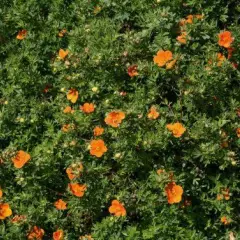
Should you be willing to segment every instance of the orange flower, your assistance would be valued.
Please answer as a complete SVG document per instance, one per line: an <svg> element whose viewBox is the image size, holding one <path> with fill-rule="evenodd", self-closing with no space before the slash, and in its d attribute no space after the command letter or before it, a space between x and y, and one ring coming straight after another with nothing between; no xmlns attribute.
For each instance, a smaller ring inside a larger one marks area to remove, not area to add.
<svg viewBox="0 0 240 240"><path fill-rule="evenodd" d="M94 112L95 106L94 108L94 104L90 103L84 103L84 105L79 107L81 108L80 109L85 113L90 113Z"/></svg>
<svg viewBox="0 0 240 240"><path fill-rule="evenodd" d="M12 218L11 222L14 223L19 223L17 222L23 221L27 219L26 216L22 215L16 215Z"/></svg>
<svg viewBox="0 0 240 240"><path fill-rule="evenodd" d="M175 59L167 63L166 64L166 69L172 69L174 66L177 60Z"/></svg>
<svg viewBox="0 0 240 240"><path fill-rule="evenodd" d="M168 61L172 60L172 52L170 51L165 51L161 50L159 51L158 51L156 56L154 56L154 60L153 58L155 65L156 63L159 67L163 67Z"/></svg>
<svg viewBox="0 0 240 240"><path fill-rule="evenodd" d="M159 116L159 114L154 106L151 106L150 110L148 114L148 118L151 119L157 119Z"/></svg>
<svg viewBox="0 0 240 240"><path fill-rule="evenodd" d="M64 124L62 127L62 131L64 132L68 132L71 128L71 125L69 124Z"/></svg>
<svg viewBox="0 0 240 240"><path fill-rule="evenodd" d="M228 225L230 223L227 218L228 217L225 216L221 217L221 221L224 225Z"/></svg>
<svg viewBox="0 0 240 240"><path fill-rule="evenodd" d="M239 137L240 139L240 128L237 128L236 131L238 139Z"/></svg>
<svg viewBox="0 0 240 240"><path fill-rule="evenodd" d="M23 40L27 35L27 30L24 29L19 31L17 36L15 37L19 40Z"/></svg>
<svg viewBox="0 0 240 240"><path fill-rule="evenodd" d="M224 200L229 200L230 198L229 189L227 188L223 189L222 188L222 193L224 198L226 199Z"/></svg>
<svg viewBox="0 0 240 240"><path fill-rule="evenodd" d="M167 196L168 200L168 203L171 204L178 203L182 200L183 188L180 186L175 184L177 183L173 182L170 182L165 188L165 192Z"/></svg>
<svg viewBox="0 0 240 240"><path fill-rule="evenodd" d="M188 23L188 24L192 24L193 22L193 20L194 18L201 19L203 18L203 15L197 14L195 15L189 15L185 18L187 19L182 19L179 24L181 25L179 26L183 26Z"/></svg>
<svg viewBox="0 0 240 240"><path fill-rule="evenodd" d="M186 24L186 20L185 19L181 19L179 23L180 26L184 26Z"/></svg>
<svg viewBox="0 0 240 240"><path fill-rule="evenodd" d="M128 74L131 78L138 75L137 68L139 66L135 65L132 65L128 67Z"/></svg>
<svg viewBox="0 0 240 240"><path fill-rule="evenodd" d="M68 30L64 29L62 30L58 33L59 38L60 37L64 37L64 35L68 32L66 31Z"/></svg>
<svg viewBox="0 0 240 240"><path fill-rule="evenodd" d="M97 157L101 157L105 152L107 152L108 149L107 148L105 145L104 141L100 139L101 140L92 140L90 143L90 154Z"/></svg>
<svg viewBox="0 0 240 240"><path fill-rule="evenodd" d="M221 66L224 60L225 61L226 60L225 56L221 53L218 53L217 55L217 59L218 61L217 66Z"/></svg>
<svg viewBox="0 0 240 240"><path fill-rule="evenodd" d="M222 194L217 194L217 200L223 200L221 199L225 198L225 200L229 200L230 198L229 189L227 188L222 188L221 190Z"/></svg>
<svg viewBox="0 0 240 240"><path fill-rule="evenodd" d="M240 108L238 108L237 110L236 108L236 113L239 118L240 118Z"/></svg>
<svg viewBox="0 0 240 240"><path fill-rule="evenodd" d="M76 102L78 98L78 91L76 89L72 88L68 91L67 95L67 99L71 101L72 103L76 103Z"/></svg>
<svg viewBox="0 0 240 240"><path fill-rule="evenodd" d="M99 6L95 6L93 12L95 15L99 13L100 12L102 8Z"/></svg>
<svg viewBox="0 0 240 240"><path fill-rule="evenodd" d="M229 48L234 40L234 38L232 36L231 32L227 31L223 31L225 32L222 32L218 35L219 39L218 44L223 47L228 48Z"/></svg>
<svg viewBox="0 0 240 240"><path fill-rule="evenodd" d="M72 180L75 178L80 176L82 171L83 171L83 167L82 163L77 163L79 164L72 164L70 168L69 166L66 170L66 174L67 173L69 179Z"/></svg>
<svg viewBox="0 0 240 240"><path fill-rule="evenodd" d="M77 196L78 197L83 197L85 192L87 188L85 184L82 185L77 183L72 183L68 184L68 185L73 195Z"/></svg>
<svg viewBox="0 0 240 240"><path fill-rule="evenodd" d="M194 15L193 17L193 15L188 15L186 18L186 23L192 24L193 20Z"/></svg>
<svg viewBox="0 0 240 240"><path fill-rule="evenodd" d="M65 59L69 52L68 50L64 51L66 50L60 49L59 52L59 58L63 60Z"/></svg>
<svg viewBox="0 0 240 240"><path fill-rule="evenodd" d="M0 190L0 198L2 198L3 193L1 187Z"/></svg>
<svg viewBox="0 0 240 240"><path fill-rule="evenodd" d="M108 125L112 126L113 127L118 127L119 125L125 117L125 113L120 111L112 111L114 112L110 112L105 119L105 123Z"/></svg>
<svg viewBox="0 0 240 240"><path fill-rule="evenodd" d="M66 172L68 176L69 179L72 180L76 177L73 173L73 172L72 168L68 167L66 170Z"/></svg>
<svg viewBox="0 0 240 240"><path fill-rule="evenodd" d="M182 26L183 26L188 23L188 24L192 24L193 20L193 15L188 15L185 19L181 19L179 25Z"/></svg>
<svg viewBox="0 0 240 240"><path fill-rule="evenodd" d="M202 14L197 14L193 16L196 17L198 19L203 19L204 15Z"/></svg>
<svg viewBox="0 0 240 240"><path fill-rule="evenodd" d="M74 110L69 106L68 106L62 111L65 113L74 113Z"/></svg>
<svg viewBox="0 0 240 240"><path fill-rule="evenodd" d="M53 233L53 240L63 240L64 236L64 234L63 230L59 229L57 231Z"/></svg>
<svg viewBox="0 0 240 240"><path fill-rule="evenodd" d="M99 136L103 134L104 130L105 129L98 126L96 126L93 131L94 132L94 136Z"/></svg>
<svg viewBox="0 0 240 240"><path fill-rule="evenodd" d="M174 136L174 137L178 138L182 136L182 135L186 130L181 123L177 122L178 123L171 124L167 124L167 126L166 126L168 130L170 130Z"/></svg>
<svg viewBox="0 0 240 240"><path fill-rule="evenodd" d="M54 204L54 206L59 210L64 210L68 208L66 207L67 203L61 199L57 200Z"/></svg>
<svg viewBox="0 0 240 240"><path fill-rule="evenodd" d="M52 85L48 84L47 84L43 90L44 93L48 93L50 91L48 90L52 88Z"/></svg>
<svg viewBox="0 0 240 240"><path fill-rule="evenodd" d="M222 149L223 148L227 148L229 146L228 141L223 141L221 144Z"/></svg>
<svg viewBox="0 0 240 240"><path fill-rule="evenodd" d="M182 44L186 44L187 41L186 36L187 38L187 33L186 32L182 32L181 35L180 34L177 38L178 42L180 42Z"/></svg>
<svg viewBox="0 0 240 240"><path fill-rule="evenodd" d="M44 230L36 226L34 226L30 233L29 233L27 237L28 237L28 240L40 240L42 239L45 232L44 231Z"/></svg>
<svg viewBox="0 0 240 240"><path fill-rule="evenodd" d="M13 159L12 157L13 164L14 162L14 167L18 168L22 168L30 159L31 158L29 154L21 150L19 151L18 151L16 156Z"/></svg>
<svg viewBox="0 0 240 240"><path fill-rule="evenodd" d="M9 205L10 204L4 203L0 203L0 219L2 220L6 218L7 217L8 217L12 215L12 211Z"/></svg>
<svg viewBox="0 0 240 240"><path fill-rule="evenodd" d="M158 169L157 172L158 175L160 175L166 171L163 169Z"/></svg>
<svg viewBox="0 0 240 240"><path fill-rule="evenodd" d="M217 194L217 200L219 201L223 199L223 195L221 194Z"/></svg>
<svg viewBox="0 0 240 240"><path fill-rule="evenodd" d="M111 206L109 207L109 211L112 215L113 214L118 217L121 216L126 216L126 210L122 204L117 200L113 200Z"/></svg>
<svg viewBox="0 0 240 240"><path fill-rule="evenodd" d="M95 240L90 236L92 235L87 235L83 236L80 236L79 240Z"/></svg>

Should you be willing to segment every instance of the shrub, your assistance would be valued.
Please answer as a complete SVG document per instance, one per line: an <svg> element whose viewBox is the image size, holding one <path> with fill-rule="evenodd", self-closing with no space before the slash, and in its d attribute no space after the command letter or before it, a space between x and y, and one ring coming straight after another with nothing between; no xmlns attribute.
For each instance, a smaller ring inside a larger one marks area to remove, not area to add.
<svg viewBox="0 0 240 240"><path fill-rule="evenodd" d="M1 63L0 100L0 176L0 238L5 240L22 239L93 239L97 240L178 239L208 240L213 239L239 239L239 186L240 106L239 83L240 40L239 23L240 6L237 1L171 0L127 0L123 1L107 0L92 1L86 0L2 0L0 12L0 59Z"/></svg>

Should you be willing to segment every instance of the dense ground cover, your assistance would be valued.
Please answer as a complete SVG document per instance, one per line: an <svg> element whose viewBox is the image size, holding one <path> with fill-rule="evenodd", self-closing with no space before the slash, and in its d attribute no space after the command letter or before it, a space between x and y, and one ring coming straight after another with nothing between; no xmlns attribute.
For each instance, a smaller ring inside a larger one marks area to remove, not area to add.
<svg viewBox="0 0 240 240"><path fill-rule="evenodd" d="M27 239L54 239L135 240L140 239L163 240L178 239L211 240L236 239L240 238L239 227L240 171L239 164L240 128L240 93L239 89L240 77L239 67L240 57L240 30L239 26L240 6L236 0L153 0L101 0L97 1L83 0L2 0L0 8L0 207L0 239L8 240Z"/></svg>

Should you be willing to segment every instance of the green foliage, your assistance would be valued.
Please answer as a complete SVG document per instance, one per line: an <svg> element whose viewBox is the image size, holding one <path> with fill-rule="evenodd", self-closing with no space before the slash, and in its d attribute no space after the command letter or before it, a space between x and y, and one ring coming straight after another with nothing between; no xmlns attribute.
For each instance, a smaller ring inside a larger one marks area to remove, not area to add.
<svg viewBox="0 0 240 240"><path fill-rule="evenodd" d="M240 76L239 67L233 67L232 63L240 64L240 38L239 23L240 5L235 0L185 0L124 0L120 1L108 0L2 0L0 10L0 84L0 161L0 186L3 192L0 202L9 203L13 212L12 216L0 221L0 239L9 240L24 239L35 224L45 230L44 239L51 239L54 231L62 228L66 239L73 240L89 234L96 240L118 240L166 239L221 240L228 239L232 231L236 239L240 238L239 225L240 220L239 209L240 184L239 154L240 140L235 132L239 125L240 96L239 92ZM87 190L82 198L75 197L68 189L69 180L65 170L72 164L82 162L84 167L83 173L74 181L87 185ZM174 179L184 190L182 203L169 205L164 191L170 171L174 174ZM102 126L105 132L101 137L109 150L100 158L90 155L88 146L93 137L94 126ZM171 51L177 60L173 69L159 68L153 61L153 57L161 49ZM184 46L176 40L179 33L179 21L190 15L203 14L203 19L195 19L187 27L188 40ZM228 51L218 45L218 34L224 30L230 31L234 37L233 45L235 49L231 59L227 59ZM106 114L114 110L121 110L127 115L118 128L109 127L104 121ZM15 168L11 159L19 149L31 154L31 160L21 169ZM115 198L125 205L127 217L114 217L107 210ZM181 138L175 138L165 126L178 121L187 129ZM68 101L66 95L70 88L78 89L79 97L75 105ZM95 111L90 114L84 113L78 108L86 102L94 103ZM137 64L139 75L131 79L127 72L128 66ZM150 120L147 116L151 106L155 106L160 115L156 120ZM57 210L53 203L60 198L67 202L67 210ZM217 195L227 188L230 192L230 200L217 200ZM26 221L12 224L11 219L16 215L26 215ZM61 48L70 52L64 61L58 59L58 52ZM15 39L18 31L27 29L27 37L22 40ZM216 55L220 52L225 55L226 60L218 67ZM75 128L67 133L60 130L64 124L73 124ZM63 113L63 109L70 104L75 111L72 115ZM223 215L231 221L225 226L220 220ZM62 38L57 35L62 28L68 30ZM183 207L184 200L190 200L192 205ZM158 175L157 169L164 169L165 173ZM223 147L223 142L227 142L228 146Z"/></svg>

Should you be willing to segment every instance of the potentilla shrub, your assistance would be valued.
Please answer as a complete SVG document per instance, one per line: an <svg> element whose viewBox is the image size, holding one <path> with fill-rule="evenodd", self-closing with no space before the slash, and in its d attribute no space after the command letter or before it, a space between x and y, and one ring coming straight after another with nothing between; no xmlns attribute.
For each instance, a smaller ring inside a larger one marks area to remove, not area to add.
<svg viewBox="0 0 240 240"><path fill-rule="evenodd" d="M239 239L240 174L239 161L240 131L240 74L239 70L240 56L240 37L239 24L240 6L238 1L172 0L101 0L97 1L81 0L2 0L0 10L0 201L0 239L9 240L27 239L82 240L135 240L139 239L162 240L179 239L210 240Z"/></svg>

